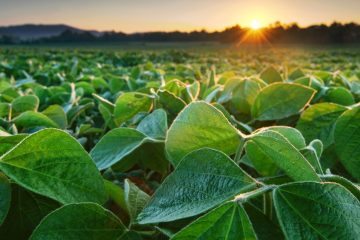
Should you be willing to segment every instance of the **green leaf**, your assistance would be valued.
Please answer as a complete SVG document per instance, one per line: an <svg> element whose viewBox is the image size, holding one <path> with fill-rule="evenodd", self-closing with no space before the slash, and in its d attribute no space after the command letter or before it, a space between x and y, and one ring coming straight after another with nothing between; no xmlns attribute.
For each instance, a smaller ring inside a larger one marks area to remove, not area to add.
<svg viewBox="0 0 360 240"><path fill-rule="evenodd" d="M116 163L122 160L123 158L131 153L140 146L144 143L148 141L153 141L144 134L135 129L127 128L117 128L110 131L101 138L101 139L91 151L90 155L95 162L98 169L102 170L110 167Z"/></svg>
<svg viewBox="0 0 360 240"><path fill-rule="evenodd" d="M119 207L127 213L127 207L125 201L125 195L124 191L121 187L114 183L105 179L104 180L104 185L107 193L110 199L114 201Z"/></svg>
<svg viewBox="0 0 360 240"><path fill-rule="evenodd" d="M320 175L321 179L326 182L331 182L336 183L341 185L345 188L350 192L360 201L360 186L359 186L345 178L337 175L329 174L325 174L327 175Z"/></svg>
<svg viewBox="0 0 360 240"><path fill-rule="evenodd" d="M0 105L0 117L2 118L8 116L10 111L10 104L1 102Z"/></svg>
<svg viewBox="0 0 360 240"><path fill-rule="evenodd" d="M44 217L59 206L57 202L48 198L41 196L25 189L16 184L11 184L11 206L6 218L2 225L0 227L0 235L2 240L27 239L31 233L41 220Z"/></svg>
<svg viewBox="0 0 360 240"><path fill-rule="evenodd" d="M185 240L189 239L200 240L217 240L246 239L251 239L256 240L257 238L255 234L251 223L245 211L242 206L235 202L229 202L211 211L205 215L199 218L183 229L170 239L175 240Z"/></svg>
<svg viewBox="0 0 360 240"><path fill-rule="evenodd" d="M100 203L104 202L106 198L103 181L101 176L87 153L77 141L68 134L60 130L52 129L44 129L29 136L0 158L0 169L9 177L20 185L30 190L58 201L62 203L66 203L86 201L92 201Z"/></svg>
<svg viewBox="0 0 360 240"><path fill-rule="evenodd" d="M42 112L45 115L54 122L56 123L59 128L64 129L67 127L67 118L66 114L64 110L61 106L57 105L52 105L48 107Z"/></svg>
<svg viewBox="0 0 360 240"><path fill-rule="evenodd" d="M260 78L266 82L266 83L270 84L276 82L282 82L283 80L280 74L274 67L270 66L264 70L260 75Z"/></svg>
<svg viewBox="0 0 360 240"><path fill-rule="evenodd" d="M300 69L298 68L296 69L289 74L288 79L293 80L295 80L305 76L304 72Z"/></svg>
<svg viewBox="0 0 360 240"><path fill-rule="evenodd" d="M339 184L329 183L303 182L298 183L292 183L281 186L274 191L273 196L276 212L283 231L287 239L297 240L304 239L351 239L355 240L359 238L360 234L360 202L352 194Z"/></svg>
<svg viewBox="0 0 360 240"><path fill-rule="evenodd" d="M128 92L121 95L120 95L116 101L115 105L114 114L114 119L115 123L119 126L126 121L130 119L140 112L147 112L151 110L152 106L152 98L148 95L140 93L134 92Z"/></svg>
<svg viewBox="0 0 360 240"><path fill-rule="evenodd" d="M342 105L347 106L354 104L355 104L355 100L351 92L345 88L343 87L332 87L327 90L325 95L324 98L326 101L331 102Z"/></svg>
<svg viewBox="0 0 360 240"><path fill-rule="evenodd" d="M20 114L20 115L13 119L13 121L17 127L23 127L27 128L36 127L42 127L59 128L58 124L48 117L42 113L39 112L27 111Z"/></svg>
<svg viewBox="0 0 360 240"><path fill-rule="evenodd" d="M167 222L197 215L210 209L220 204L238 194L255 188L256 182L233 162L232 160L223 153L214 149L204 148L187 155L180 163L173 173L169 175L155 193L148 204L138 217L138 222L142 224L162 222Z"/></svg>
<svg viewBox="0 0 360 240"><path fill-rule="evenodd" d="M71 109L69 109L67 113L67 117L69 124L70 127L80 115L88 110L93 108L96 105L92 102L87 102L87 103L75 106L72 106Z"/></svg>
<svg viewBox="0 0 360 240"><path fill-rule="evenodd" d="M37 111L37 110L39 106L39 100L37 96L33 95L28 95L26 96L21 96L14 99L11 105L12 105L12 108L15 113L20 113L28 111Z"/></svg>
<svg viewBox="0 0 360 240"><path fill-rule="evenodd" d="M4 221L6 216L7 216L10 206L11 200L11 190L10 183L6 176L4 175L0 172L0 227Z"/></svg>
<svg viewBox="0 0 360 240"><path fill-rule="evenodd" d="M150 169L158 172L164 174L168 171L169 166L169 162L166 158L164 150L164 143L152 142L145 142L137 148L114 165L112 166L112 170L120 172L124 172L130 169L136 164L143 169Z"/></svg>
<svg viewBox="0 0 360 240"><path fill-rule="evenodd" d="M136 129L141 132L150 137L156 139L165 139L168 126L167 123L167 116L165 111L161 109L158 109L153 112L144 118L139 124Z"/></svg>
<svg viewBox="0 0 360 240"><path fill-rule="evenodd" d="M326 87L324 87L324 85L323 81L313 76L306 76L297 79L292 83L296 83L313 88L315 91L316 89L316 93L312 99L311 102L312 103L318 102L319 99L324 95Z"/></svg>
<svg viewBox="0 0 360 240"><path fill-rule="evenodd" d="M239 131L233 127L222 113L214 107L204 102L193 102L186 107L176 118L168 131L167 138L165 144L165 149L172 164L176 166L185 155L197 149L208 147L222 151L227 154L234 154L240 142Z"/></svg>
<svg viewBox="0 0 360 240"><path fill-rule="evenodd" d="M124 184L125 200L128 211L132 222L134 222L136 219L138 215L149 201L150 200L150 196L146 193L144 192L140 189L134 184L127 179L126 179Z"/></svg>
<svg viewBox="0 0 360 240"><path fill-rule="evenodd" d="M251 107L253 104L257 95L260 91L262 87L259 83L259 82L254 79L245 79L239 81L236 86L233 90L232 93L231 104L238 112L246 114L250 114L251 112Z"/></svg>
<svg viewBox="0 0 360 240"><path fill-rule="evenodd" d="M158 100L161 106L169 112L170 114L175 115L179 113L186 105L186 103L182 99L178 97L174 94L165 90L159 90L157 93L158 97L159 95L159 100Z"/></svg>
<svg viewBox="0 0 360 240"><path fill-rule="evenodd" d="M320 179L317 175L314 169L302 154L285 138L280 134L273 131L269 130L267 131L261 132L253 136L247 141L245 146L247 155L251 159L256 169L256 165L261 166L261 163L268 161L270 161L279 168L285 172L288 176L297 181L320 181ZM264 156L264 158L256 159L260 156ZM261 155L257 154L261 152Z"/></svg>
<svg viewBox="0 0 360 240"><path fill-rule="evenodd" d="M77 204L72 204L66 205L54 211L45 217L31 235L30 240L62 239L71 240L86 240L90 239L113 240L118 239L116 240L124 239L123 237L127 231L126 227L121 222L113 213L94 203L79 203Z"/></svg>
<svg viewBox="0 0 360 240"><path fill-rule="evenodd" d="M322 153L323 149L323 146L321 141L317 139L315 139L305 148L300 151L303 156L304 156L317 172L321 174L323 173L321 164L320 163L320 157Z"/></svg>
<svg viewBox="0 0 360 240"><path fill-rule="evenodd" d="M292 145L298 149L301 149L306 147L306 143L304 138L300 131L294 128L286 126L272 126L270 127L262 128L261 131L265 131L269 130L274 131L280 134L288 140Z"/></svg>
<svg viewBox="0 0 360 240"><path fill-rule="evenodd" d="M279 170L279 166L267 155L261 150L259 146L250 142L245 146L247 157L260 175L265 176L270 176L276 174ZM262 132L269 131L273 131L278 133L293 145L295 148L300 149L306 147L305 141L303 137L299 131L293 128L284 126L271 126L273 127L262 128L253 134L258 134ZM284 139L280 138L280 141Z"/></svg>
<svg viewBox="0 0 360 240"><path fill-rule="evenodd" d="M334 135L335 143L335 149L338 156L341 162L349 173L358 180L360 180L360 135L358 134L360 130L360 107L356 107L346 111L340 116L336 122Z"/></svg>
<svg viewBox="0 0 360 240"><path fill-rule="evenodd" d="M284 237L281 230L279 225L275 222L273 221L261 211L257 208L252 205L248 204L245 204L244 207L249 218L252 224L256 234L258 240L280 240L284 239Z"/></svg>
<svg viewBox="0 0 360 240"><path fill-rule="evenodd" d="M24 139L24 138L28 136L25 134L16 134L18 135L6 136L0 136L0 156L1 156L7 152L15 146Z"/></svg>
<svg viewBox="0 0 360 240"><path fill-rule="evenodd" d="M311 106L304 111L301 115L299 120L297 123L296 128L301 131L303 135L308 143L315 139L321 140L324 145L324 149L331 145L334 141L334 136L333 138L335 123L337 119L346 109L345 107L336 104L330 103L320 103Z"/></svg>
<svg viewBox="0 0 360 240"><path fill-rule="evenodd" d="M311 100L315 93L316 92L312 89L299 84L289 83L274 83L262 89L257 96L252 107L251 111L253 119L262 120L273 120L282 119L297 114L302 111L305 107Z"/></svg>

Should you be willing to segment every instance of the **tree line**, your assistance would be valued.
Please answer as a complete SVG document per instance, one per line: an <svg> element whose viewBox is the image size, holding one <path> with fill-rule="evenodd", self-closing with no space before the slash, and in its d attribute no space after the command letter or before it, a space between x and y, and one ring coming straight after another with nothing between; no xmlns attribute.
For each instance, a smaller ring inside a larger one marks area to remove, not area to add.
<svg viewBox="0 0 360 240"><path fill-rule="evenodd" d="M56 36L24 41L19 40L10 36L4 36L0 37L0 43L7 44L15 44L19 43L23 44L58 43L105 42L206 42L237 43L241 41L245 41L252 42L251 38L248 37L251 32L250 28L244 28L238 25L227 28L222 31L209 32L205 30L188 32L172 31L174 32L151 32L127 34L122 32L104 32L98 36L90 32L82 31L83 32L67 30ZM318 25L314 25L307 27L299 27L296 23L285 25L278 22L269 26L254 34L259 34L260 36L257 41L266 41L275 44L349 44L360 43L360 25L356 23L344 23L335 22L329 25L322 24Z"/></svg>

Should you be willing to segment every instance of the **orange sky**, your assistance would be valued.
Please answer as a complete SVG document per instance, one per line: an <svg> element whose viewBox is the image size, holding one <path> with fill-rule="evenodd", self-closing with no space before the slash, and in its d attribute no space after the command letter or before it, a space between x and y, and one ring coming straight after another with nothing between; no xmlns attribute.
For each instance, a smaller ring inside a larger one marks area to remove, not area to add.
<svg viewBox="0 0 360 240"><path fill-rule="evenodd" d="M227 26L238 24L242 26L249 26L254 19L260 20L263 27L278 20L285 23L297 22L303 26L318 23L329 23L335 20L343 22L355 21L360 23L360 0L253 0L249 1L237 0L224 0L220 1L206 0L183 0L179 1L159 0L101 0L71 0L56 1L46 0L1 0L0 15L0 25L7 25L29 23L64 23L81 28L101 30L112 30L128 32L151 31L161 30L165 31L180 30L184 31L197 30L204 28L208 30L220 30Z"/></svg>

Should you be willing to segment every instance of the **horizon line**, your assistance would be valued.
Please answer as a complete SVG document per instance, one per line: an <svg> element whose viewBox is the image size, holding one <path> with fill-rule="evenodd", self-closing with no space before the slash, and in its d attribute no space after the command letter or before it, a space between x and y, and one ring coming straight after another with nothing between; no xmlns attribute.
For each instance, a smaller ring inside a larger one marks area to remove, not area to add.
<svg viewBox="0 0 360 240"><path fill-rule="evenodd" d="M48 26L61 25L66 26L80 30L88 32L94 31L103 33L108 32L112 32L130 34L148 33L157 32L171 33L172 32L180 32L187 33L203 31L210 32L220 32L233 27L238 26L245 29L252 28L249 26L241 25L240 23L236 23L231 25L225 26L220 29L218 28L212 28L204 27L194 28L191 30L182 30L178 29L168 30L163 30L137 31L127 32L120 30L110 29L112 30L104 30L92 29L84 28L73 25L66 23L21 23L23 24L18 24L0 25L0 28L13 27L30 25L41 26ZM314 26L322 26L320 25L330 26L334 23L339 23L344 25L349 24L355 24L360 25L360 22L354 20L348 21L344 21L332 20L334 21L314 23L305 25L302 25L297 22L290 22L286 23L279 21L275 21L266 25L260 28L264 29L269 28L278 23L283 27L287 27L295 24L301 28L306 28Z"/></svg>

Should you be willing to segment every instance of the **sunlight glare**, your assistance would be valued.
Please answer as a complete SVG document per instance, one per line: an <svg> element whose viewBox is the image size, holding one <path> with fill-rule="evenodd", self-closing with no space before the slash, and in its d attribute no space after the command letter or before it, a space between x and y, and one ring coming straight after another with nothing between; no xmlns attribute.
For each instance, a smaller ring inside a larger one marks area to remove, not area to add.
<svg viewBox="0 0 360 240"><path fill-rule="evenodd" d="M261 23L257 20L253 20L251 23L251 29L256 30L260 29L261 27Z"/></svg>

